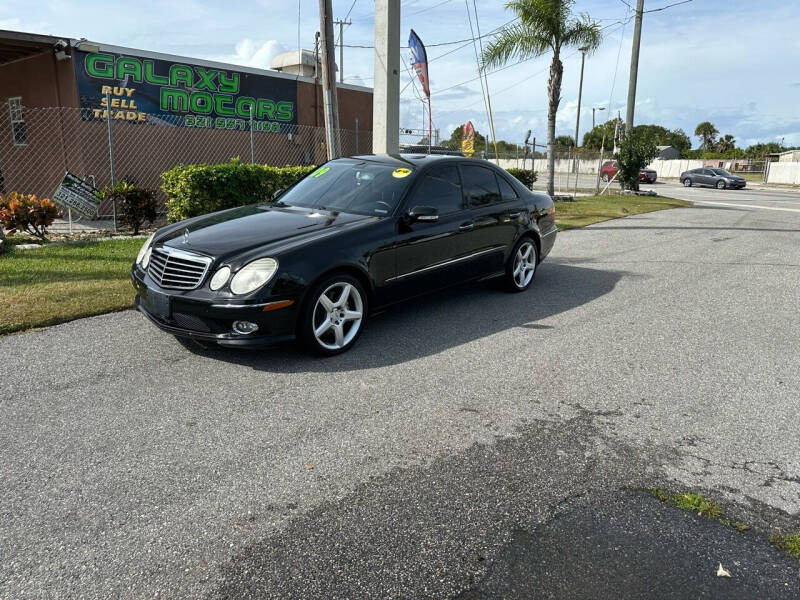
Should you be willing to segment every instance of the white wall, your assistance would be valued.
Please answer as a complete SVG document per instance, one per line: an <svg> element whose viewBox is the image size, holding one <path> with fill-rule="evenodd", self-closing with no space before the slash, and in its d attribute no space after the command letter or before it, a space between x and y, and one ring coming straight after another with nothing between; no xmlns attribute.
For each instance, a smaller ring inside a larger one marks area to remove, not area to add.
<svg viewBox="0 0 800 600"><path fill-rule="evenodd" d="M791 184L800 185L800 162L773 162L768 164L767 183Z"/></svg>
<svg viewBox="0 0 800 600"><path fill-rule="evenodd" d="M703 160L681 160L656 160L648 166L657 172L659 178L678 178L682 172L691 169L704 167ZM579 173L588 174L596 174L600 163L596 160L579 160L578 165ZM568 173L573 172L573 161L569 159L557 159L555 163L555 173ZM525 164L526 168L530 169L533 162L533 169L540 173L547 173L547 159L536 159L532 161L528 159ZM500 159L501 168L522 168L523 163L522 159ZM610 160L611 156L603 160Z"/></svg>
<svg viewBox="0 0 800 600"><path fill-rule="evenodd" d="M578 160L578 168L580 173L592 174L597 173L598 165L598 160ZM536 160L527 159L524 167L541 173L547 172L547 159L534 159ZM573 163L573 159L557 159L555 162L555 173L567 173L574 172ZM505 169L512 168L523 168L523 160L521 159L500 159L500 166ZM530 166L533 161L533 167Z"/></svg>
<svg viewBox="0 0 800 600"><path fill-rule="evenodd" d="M678 178L682 172L692 169L701 168L704 166L703 160L691 160L680 159L676 160L655 160L648 167L656 171L659 179L668 178Z"/></svg>

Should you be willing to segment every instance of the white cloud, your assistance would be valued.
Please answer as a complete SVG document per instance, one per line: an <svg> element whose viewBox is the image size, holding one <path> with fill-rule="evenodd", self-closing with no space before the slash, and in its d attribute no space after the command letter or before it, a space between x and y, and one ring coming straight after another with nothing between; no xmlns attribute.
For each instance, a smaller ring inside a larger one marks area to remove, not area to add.
<svg viewBox="0 0 800 600"><path fill-rule="evenodd" d="M270 63L274 57L288 50L288 48L276 40L259 41L248 38L243 38L236 43L234 54L223 55L214 57L214 60L243 66L266 69L270 68Z"/></svg>

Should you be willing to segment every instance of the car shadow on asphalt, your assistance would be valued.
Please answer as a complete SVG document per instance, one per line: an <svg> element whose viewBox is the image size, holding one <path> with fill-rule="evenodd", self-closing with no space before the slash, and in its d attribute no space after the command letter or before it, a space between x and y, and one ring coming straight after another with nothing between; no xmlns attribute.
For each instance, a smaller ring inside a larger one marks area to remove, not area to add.
<svg viewBox="0 0 800 600"><path fill-rule="evenodd" d="M541 265L530 289L516 294L503 291L497 280L462 285L393 306L371 317L359 340L350 351L333 357L323 358L306 354L290 344L259 350L243 350L200 346L190 342L183 343L185 349L208 358L243 365L267 372L336 372L374 368L398 364L438 353L513 328L522 328L532 336L540 335L553 326L541 321L593 301L610 292L627 272L584 267L547 261Z"/></svg>

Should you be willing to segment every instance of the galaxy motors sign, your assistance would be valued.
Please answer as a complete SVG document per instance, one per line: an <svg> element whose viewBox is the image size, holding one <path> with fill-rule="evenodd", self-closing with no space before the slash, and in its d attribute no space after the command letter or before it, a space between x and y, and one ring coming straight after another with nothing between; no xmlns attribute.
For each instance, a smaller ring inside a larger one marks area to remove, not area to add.
<svg viewBox="0 0 800 600"><path fill-rule="evenodd" d="M251 116L255 130L280 132L287 126L297 124L297 88L294 79L227 70L159 59L117 54L110 52L87 52L75 49L73 54L80 105L85 120L111 120L144 123L157 123L196 128L249 130Z"/></svg>

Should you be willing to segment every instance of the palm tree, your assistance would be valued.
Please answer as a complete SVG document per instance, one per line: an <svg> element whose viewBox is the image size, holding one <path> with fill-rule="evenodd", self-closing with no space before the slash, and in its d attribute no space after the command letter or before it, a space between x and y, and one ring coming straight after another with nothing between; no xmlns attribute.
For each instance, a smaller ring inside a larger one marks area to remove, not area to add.
<svg viewBox="0 0 800 600"><path fill-rule="evenodd" d="M727 134L718 140L717 145L717 152L724 153L732 151L736 149L735 143L736 141L733 135Z"/></svg>
<svg viewBox="0 0 800 600"><path fill-rule="evenodd" d="M719 132L711 122L706 121L698 124L693 134L701 139L701 148L707 151L712 151L717 136Z"/></svg>
<svg viewBox="0 0 800 600"><path fill-rule="evenodd" d="M578 47L589 54L598 48L602 40L601 28L585 14L576 19L572 14L573 0L511 0L505 6L517 15L514 24L503 27L487 45L482 54L482 69L503 65L513 58L524 60L553 52L548 85L548 129L547 133L548 167L548 195L554 195L554 177L555 155L554 151L556 116L561 97L561 86L563 71L561 53L563 48Z"/></svg>

